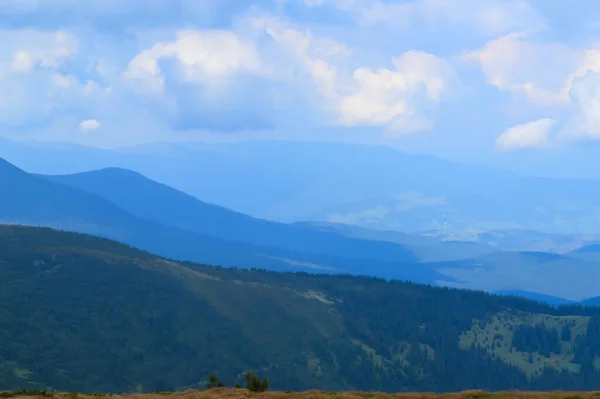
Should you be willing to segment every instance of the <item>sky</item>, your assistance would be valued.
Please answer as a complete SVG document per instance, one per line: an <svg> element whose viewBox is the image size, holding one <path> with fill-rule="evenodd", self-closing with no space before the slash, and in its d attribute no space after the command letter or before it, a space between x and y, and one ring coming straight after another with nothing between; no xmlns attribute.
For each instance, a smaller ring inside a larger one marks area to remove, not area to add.
<svg viewBox="0 0 600 399"><path fill-rule="evenodd" d="M557 176L600 177L594 167L600 151L600 2L591 0L81 0L0 0L0 138L62 141L107 148L159 141L239 141L259 139L323 140L356 143L383 144L409 151Z"/></svg>

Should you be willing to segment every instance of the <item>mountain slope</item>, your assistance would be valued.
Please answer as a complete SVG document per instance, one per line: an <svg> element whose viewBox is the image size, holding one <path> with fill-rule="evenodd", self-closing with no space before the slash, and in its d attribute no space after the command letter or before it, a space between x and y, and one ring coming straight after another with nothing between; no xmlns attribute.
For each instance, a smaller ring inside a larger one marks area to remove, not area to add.
<svg viewBox="0 0 600 399"><path fill-rule="evenodd" d="M58 176L43 176L46 179L75 187L102 196L128 212L142 218L155 221L181 229L222 238L233 241L239 241L261 246L279 247L294 251L358 259L376 259L384 261L409 263L416 260L409 250L399 244L352 238L333 233L319 231L301 226L292 226L255 218L201 201L187 194L151 180L137 173L122 169L113 168L90 172Z"/></svg>
<svg viewBox="0 0 600 399"><path fill-rule="evenodd" d="M0 225L0 379L1 389L49 387L60 390L129 392L197 388L208 374L214 372L229 385L239 381L243 372L251 369L270 377L273 389L354 389L392 391L452 391L477 388L494 390L527 389L598 389L600 377L593 365L599 343L600 309L555 308L520 299L367 278L260 272L171 262L107 240L44 229ZM543 334L544 340L519 340L532 334Z"/></svg>

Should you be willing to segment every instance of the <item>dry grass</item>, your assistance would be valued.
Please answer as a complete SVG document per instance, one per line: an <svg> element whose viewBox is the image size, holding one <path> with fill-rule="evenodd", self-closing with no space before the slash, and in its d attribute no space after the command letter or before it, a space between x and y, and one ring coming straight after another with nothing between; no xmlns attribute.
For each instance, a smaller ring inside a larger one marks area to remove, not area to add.
<svg viewBox="0 0 600 399"><path fill-rule="evenodd" d="M543 399L547 398L554 399L600 399L600 392L522 392L518 391L493 393L481 391L469 391L448 394L418 393L394 394L359 392L328 392L318 391L296 392L276 392L252 393L244 389L215 389L204 391L190 391L175 393L134 394L110 395L111 399L244 399L248 398L259 399ZM8 392L0 392L0 398L29 398L82 399L97 399L101 396L110 396L108 395L67 393L51 393L47 392L15 394Z"/></svg>

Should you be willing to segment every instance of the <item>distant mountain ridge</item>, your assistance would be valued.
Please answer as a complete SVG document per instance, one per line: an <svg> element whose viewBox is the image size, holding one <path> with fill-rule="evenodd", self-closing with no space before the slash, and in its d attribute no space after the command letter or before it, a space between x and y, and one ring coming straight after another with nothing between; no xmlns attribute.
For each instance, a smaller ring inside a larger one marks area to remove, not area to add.
<svg viewBox="0 0 600 399"><path fill-rule="evenodd" d="M55 183L26 173L5 161L0 159L0 174L3 194L0 198L0 220L7 223L47 226L108 237L173 258L196 260L232 265L243 260L257 266L256 262L262 260L251 254L257 250L249 245L237 244L211 237L196 235L154 222L138 218L126 212L102 197L68 186Z"/></svg>
<svg viewBox="0 0 600 399"><path fill-rule="evenodd" d="M60 176L40 176L48 180L71 186L100 196L110 201L122 209L138 217L170 225L180 229L230 240L249 243L254 245L284 248L288 250L359 259L377 259L390 262L392 261L415 262L415 258L410 251L403 246L396 243L356 239L329 232L323 232L312 229L254 218L219 206L207 203L163 184L158 183L132 171L116 168Z"/></svg>
<svg viewBox="0 0 600 399"><path fill-rule="evenodd" d="M494 248L484 243L468 241L446 241L423 234L410 234L397 231L388 231L368 229L350 225L324 222L298 222L293 224L310 228L322 231L334 232L349 237L380 241L394 242L409 247L420 261L425 262L466 259L490 253L496 252L503 249Z"/></svg>
<svg viewBox="0 0 600 399"><path fill-rule="evenodd" d="M437 272L426 267L414 268L414 258L410 251L397 244L354 239L328 233L317 232L256 219L199 201L177 191L150 181L135 173L114 169L108 171L127 178L134 177L133 192L123 185L122 192L128 194L119 198L127 201L128 195L137 195L134 201L120 204L138 214L132 214L115 203L95 193L39 176L27 174L4 160L0 165L0 180L4 193L0 200L0 221L7 223L47 226L108 237L170 258L231 266L262 268L273 270L300 270L333 273L369 274L389 278L403 278L416 281L429 282L436 278ZM201 214L181 213L178 220L174 215L174 223L192 221L181 228L169 224L143 217L144 206L153 195L175 196L174 202L154 202L154 207L147 207L145 211L167 212L169 207L180 207L192 211L197 210ZM263 245L256 245L249 241L264 228L269 230L274 243L269 243L269 237L262 237ZM147 197L138 184L146 184L152 192ZM219 237L219 232L231 232L227 239ZM244 242L235 240L240 237L239 232L249 239ZM206 223L214 217L222 223ZM302 246L301 250L293 249L293 245ZM288 242L287 249L279 244ZM92 187L98 182L92 181Z"/></svg>
<svg viewBox="0 0 600 399"><path fill-rule="evenodd" d="M498 294L508 296L514 296L524 298L538 302L554 306L558 306L565 305L573 304L577 303L566 299L554 296L548 295L539 294L537 293L518 290L506 290L495 292ZM582 304L587 301L583 301Z"/></svg>
<svg viewBox="0 0 600 399"><path fill-rule="evenodd" d="M486 230L529 229L549 233L600 234L600 227L594 222L600 215L600 181L553 179L529 177L476 165L459 164L429 156L408 154L385 147L327 143L293 142L249 142L232 144L187 143L181 144L155 144L134 148L108 151L81 147L49 147L13 144L0 152L30 171L64 174L113 166L134 170L150 178L207 201L254 216L288 222L309 220L352 224L369 228L414 232L441 229L448 232L473 229Z"/></svg>
<svg viewBox="0 0 600 399"><path fill-rule="evenodd" d="M447 285L459 288L474 288L494 292L514 291L541 294L547 297L557 297L576 302L592 297L598 296L599 289L596 283L600 277L600 269L597 261L570 255L538 252L498 252L468 259L427 264L449 279Z"/></svg>
<svg viewBox="0 0 600 399"><path fill-rule="evenodd" d="M255 218L205 202L134 172L115 168L62 176L30 175L5 162L0 169L0 183L6 187L6 194L0 200L0 222L48 226L107 237L175 259L242 267L284 271L304 271L334 274L343 273L391 278L451 287L482 289L491 292L514 290L564 298L574 301L599 296L600 290L594 283L600 276L594 253L580 254L576 252L557 254L532 251L502 251L483 242L455 242L434 237L387 231L375 231L354 226L326 223L305 223L285 224ZM503 245L519 245L518 232L495 232L489 239L505 240ZM526 232L524 242L548 239L545 233ZM551 236L550 240L559 244L562 238Z"/></svg>

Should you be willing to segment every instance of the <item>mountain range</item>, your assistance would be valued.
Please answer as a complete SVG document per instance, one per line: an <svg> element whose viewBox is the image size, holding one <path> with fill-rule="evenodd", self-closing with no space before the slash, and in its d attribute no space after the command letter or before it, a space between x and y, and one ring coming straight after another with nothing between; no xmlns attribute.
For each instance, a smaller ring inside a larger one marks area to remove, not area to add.
<svg viewBox="0 0 600 399"><path fill-rule="evenodd" d="M0 143L0 155L31 172L50 174L66 174L109 167L120 167L138 172L152 179L206 201L250 215L285 222L303 221L334 222L384 230L411 232L433 231L449 235L461 231L532 230L552 234L579 234L581 240L599 239L585 237L600 234L600 182L592 180L556 179L529 177L477 165L461 164L423 155L409 154L386 147L325 143L295 142L253 142L229 144L185 143L157 143L110 150L103 150L58 143L21 143L5 141Z"/></svg>
<svg viewBox="0 0 600 399"><path fill-rule="evenodd" d="M5 161L0 161L0 176L4 194L0 200L0 221L5 223L52 227L111 238L169 258L212 264L282 271L306 271L319 273L364 275L465 288L482 289L492 292L529 292L533 295L555 296L568 301L578 301L599 296L600 292L593 283L598 277L595 244L586 245L581 240L577 249L562 254L514 250L537 245L560 244L563 237L525 231L521 235L516 231L488 233L486 240L455 241L429 233L411 234L394 231L383 231L333 223L309 222L286 224L253 217L202 201L192 196L128 170L113 168L67 175L35 175L27 173ZM577 238L572 237L570 244L576 246Z"/></svg>
<svg viewBox="0 0 600 399"><path fill-rule="evenodd" d="M187 194L151 180L137 173L122 169L113 168L84 173L56 176L42 176L44 179L70 186L106 199L127 212L140 218L151 220L183 230L238 242L244 242L259 246L267 246L302 252L361 259L378 259L388 261L414 261L411 252L402 246L387 242L352 238L328 232L324 232L298 225L291 225L255 218L218 206L204 202Z"/></svg>
<svg viewBox="0 0 600 399"><path fill-rule="evenodd" d="M350 238L335 234L256 219L205 203L128 171L113 169L69 177L45 177L29 174L4 161L0 161L0 175L5 194L0 198L0 220L6 223L45 226L108 237L171 258L231 266L237 265L275 270L322 270L331 273L362 273L367 260L373 273L385 277L400 277L418 281L429 280L436 273L426 268L406 267L416 261L411 251L398 244ZM168 224L164 223L165 215L172 221ZM90 190L79 189L77 183ZM108 198L98 195L101 190Z"/></svg>

